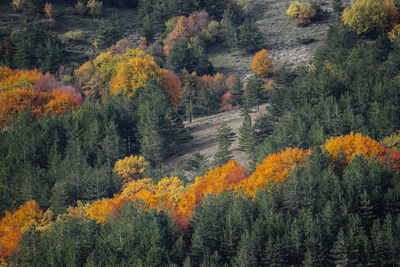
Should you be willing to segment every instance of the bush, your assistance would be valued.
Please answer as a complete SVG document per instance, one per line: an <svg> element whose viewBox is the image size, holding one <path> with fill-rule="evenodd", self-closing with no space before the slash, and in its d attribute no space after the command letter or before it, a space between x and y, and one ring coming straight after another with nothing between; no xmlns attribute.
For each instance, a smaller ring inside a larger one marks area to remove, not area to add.
<svg viewBox="0 0 400 267"><path fill-rule="evenodd" d="M297 37L296 39L298 43L303 44L309 44L316 41L315 39L311 37L301 36L302 37Z"/></svg>
<svg viewBox="0 0 400 267"><path fill-rule="evenodd" d="M66 32L63 38L63 42L67 43L74 42L78 41L83 39L83 35L82 31L78 30L76 31L70 31Z"/></svg>
<svg viewBox="0 0 400 267"><path fill-rule="evenodd" d="M310 3L302 3L295 1L296 2L292 2L288 9L287 8L286 14L294 18L300 22L311 22L312 19L317 15L317 11L315 7Z"/></svg>

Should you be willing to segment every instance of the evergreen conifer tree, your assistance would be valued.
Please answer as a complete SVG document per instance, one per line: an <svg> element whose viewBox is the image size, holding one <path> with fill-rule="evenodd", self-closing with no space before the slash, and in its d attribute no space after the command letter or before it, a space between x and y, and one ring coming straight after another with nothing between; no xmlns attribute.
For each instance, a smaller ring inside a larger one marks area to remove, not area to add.
<svg viewBox="0 0 400 267"><path fill-rule="evenodd" d="M252 155L253 155L256 144L256 135L247 109L243 109L243 121L242 125L239 130L239 146L241 150L245 152L248 158L249 159L253 160Z"/></svg>
<svg viewBox="0 0 400 267"><path fill-rule="evenodd" d="M228 162L232 157L230 149L230 147L233 141L234 141L235 135L232 131L230 127L225 123L223 123L217 134L218 149L216 154L214 158L214 165L216 165L220 166Z"/></svg>

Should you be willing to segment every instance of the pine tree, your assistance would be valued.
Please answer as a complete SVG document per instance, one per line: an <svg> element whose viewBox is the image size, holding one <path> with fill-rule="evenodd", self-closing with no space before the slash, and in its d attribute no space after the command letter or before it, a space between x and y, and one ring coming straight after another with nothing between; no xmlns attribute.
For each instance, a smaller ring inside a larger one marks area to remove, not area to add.
<svg viewBox="0 0 400 267"><path fill-rule="evenodd" d="M375 218L374 217L374 209L371 203L369 196L365 190L364 191L361 195L360 204L360 216L362 221L363 227L364 225L367 231L368 231L372 225L373 222Z"/></svg>
<svg viewBox="0 0 400 267"><path fill-rule="evenodd" d="M246 108L243 112L244 119L241 127L239 131L239 146L241 150L245 152L248 158L249 159L254 160L252 157L256 144L256 135L252 125L251 119L248 113L247 109Z"/></svg>
<svg viewBox="0 0 400 267"><path fill-rule="evenodd" d="M122 30L120 25L124 25L119 21L119 17L115 15L112 15L111 17L106 20L101 20L99 21L99 25L96 31L96 37L94 42L94 46L99 50L103 50L109 47L122 37L123 28Z"/></svg>
<svg viewBox="0 0 400 267"><path fill-rule="evenodd" d="M253 240L252 239L252 235L247 231L245 231L241 237L241 238L237 252L236 256L233 261L234 262L233 266L243 267L247 267L258 266L258 262L254 247L255 245Z"/></svg>
<svg viewBox="0 0 400 267"><path fill-rule="evenodd" d="M244 94L244 100L243 100L245 108L249 108L256 107L258 111L259 109L259 105L265 100L265 96L264 89L262 86L262 82L257 76L253 76L249 81L247 84Z"/></svg>
<svg viewBox="0 0 400 267"><path fill-rule="evenodd" d="M234 105L238 105L241 106L243 105L242 98L243 92L242 88L242 84L239 78L237 78L234 85L232 89L231 95L233 102Z"/></svg>
<svg viewBox="0 0 400 267"><path fill-rule="evenodd" d="M236 48L238 45L238 32L236 24L234 18L233 10L229 8L225 10L222 16L221 27L222 34L224 38L228 41L230 49Z"/></svg>
<svg viewBox="0 0 400 267"><path fill-rule="evenodd" d="M218 149L216 154L214 158L214 165L218 165L219 166L223 165L229 161L232 157L230 149L230 147L233 141L234 141L235 135L230 128L226 123L223 123L217 134Z"/></svg>
<svg viewBox="0 0 400 267"><path fill-rule="evenodd" d="M247 18L241 26L240 24L238 31L239 31L238 36L239 41L238 42L239 47L246 50L248 52L253 52L259 50L260 50L261 46L263 42L263 36L261 32L258 28L254 21L248 19Z"/></svg>
<svg viewBox="0 0 400 267"><path fill-rule="evenodd" d="M344 228L340 228L335 242L331 251L334 262L337 265L344 266L342 267L348 266L349 262L346 245L346 242L343 229Z"/></svg>
<svg viewBox="0 0 400 267"><path fill-rule="evenodd" d="M157 99L156 92L152 91L154 84L149 84L145 87L148 91L148 96L141 95L142 100L138 108L139 122L138 126L138 130L140 137L140 150L143 156L150 161L153 165L158 166L161 162L164 155L163 144L164 140L160 134L159 123L159 114L156 109L155 105L161 103L157 103Z"/></svg>
<svg viewBox="0 0 400 267"><path fill-rule="evenodd" d="M263 255L263 262L265 266L269 266L274 267L283 266L285 265L285 261L284 259L282 242L279 237L278 235L275 241L272 238L268 239L268 240L265 247Z"/></svg>
<svg viewBox="0 0 400 267"><path fill-rule="evenodd" d="M181 95L182 105L184 106L185 110L185 115L187 119L189 119L190 124L191 123L193 118L194 112L195 100L196 94L195 90L195 86L194 84L190 82L184 86L184 90Z"/></svg>

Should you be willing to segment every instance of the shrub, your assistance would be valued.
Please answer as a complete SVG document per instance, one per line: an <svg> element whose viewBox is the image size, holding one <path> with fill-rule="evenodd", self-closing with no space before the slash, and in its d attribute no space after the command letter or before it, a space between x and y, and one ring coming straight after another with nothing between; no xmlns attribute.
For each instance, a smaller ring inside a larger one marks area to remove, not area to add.
<svg viewBox="0 0 400 267"><path fill-rule="evenodd" d="M302 37L298 37L295 39L299 42L297 43L304 44L309 44L315 41L315 39L311 37L301 36Z"/></svg>
<svg viewBox="0 0 400 267"><path fill-rule="evenodd" d="M71 42L75 42L80 40L83 39L83 35L82 31L78 30L76 31L70 31L66 32L63 38L63 41L68 43Z"/></svg>
<svg viewBox="0 0 400 267"><path fill-rule="evenodd" d="M288 9L287 8L286 14L294 18L300 22L309 22L317 15L317 11L315 8L311 3L302 3L295 1L296 2L292 2Z"/></svg>

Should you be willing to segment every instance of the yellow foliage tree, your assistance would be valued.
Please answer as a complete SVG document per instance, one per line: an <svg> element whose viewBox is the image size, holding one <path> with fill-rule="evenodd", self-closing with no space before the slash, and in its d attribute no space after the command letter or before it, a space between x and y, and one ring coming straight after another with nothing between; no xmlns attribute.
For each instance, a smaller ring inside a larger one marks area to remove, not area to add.
<svg viewBox="0 0 400 267"><path fill-rule="evenodd" d="M262 164L257 166L256 170L250 177L239 184L238 185L236 190L241 191L250 197L254 198L257 191L261 189L266 187L269 183L273 183L286 180L297 164L301 164L305 162L308 158L311 153L311 149L305 151L297 148L287 148L286 150L276 153L272 154L265 158Z"/></svg>
<svg viewBox="0 0 400 267"><path fill-rule="evenodd" d="M154 58L137 48L134 49L128 48L122 52L124 53L120 53L115 49L111 49L105 53L101 53L93 62L89 61L85 63L78 69L74 73L75 78L86 96L92 97L96 97L104 95L105 91L109 88L112 78L116 76L117 72L117 68L120 63L133 58L145 59L150 61L154 61Z"/></svg>
<svg viewBox="0 0 400 267"><path fill-rule="evenodd" d="M114 167L114 171L116 171L120 177L122 183L124 184L132 180L136 180L141 178L141 176L149 165L151 165L147 162L143 156L136 156L130 155L132 156L126 157L116 162Z"/></svg>
<svg viewBox="0 0 400 267"><path fill-rule="evenodd" d="M400 36L400 24L399 24L395 26L394 26L392 30L389 32L388 33L388 38L392 41L393 41Z"/></svg>
<svg viewBox="0 0 400 267"><path fill-rule="evenodd" d="M324 146L332 158L335 159L341 150L347 164L349 162L356 156L362 154L365 158L370 159L374 155L378 155L380 151L382 151L385 149L378 142L367 136L364 136L359 133L351 133L345 136L332 137L326 142Z"/></svg>
<svg viewBox="0 0 400 267"><path fill-rule="evenodd" d="M357 0L351 4L351 7L347 8L343 12L342 19L344 23L348 25L358 34L366 34L372 31L382 31L386 28L388 20L388 12L381 0Z"/></svg>
<svg viewBox="0 0 400 267"><path fill-rule="evenodd" d="M123 94L129 97L133 96L137 88L145 86L149 80L149 79L154 78L160 81L162 76L161 69L154 61L150 61L145 59L137 58L132 58L127 61L121 62L117 67L117 73L115 77L111 80L110 89L111 93L115 95L119 94Z"/></svg>
<svg viewBox="0 0 400 267"><path fill-rule="evenodd" d="M251 70L255 73L259 75L260 77L265 78L271 75L273 71L273 66L272 59L269 57L268 52L266 49L262 49L254 55L251 66Z"/></svg>
<svg viewBox="0 0 400 267"><path fill-rule="evenodd" d="M384 147L389 148L399 153L400 153L400 130L393 133L389 136L385 138L380 142Z"/></svg>
<svg viewBox="0 0 400 267"><path fill-rule="evenodd" d="M297 1L294 2L293 1L287 10L286 9L286 14L302 22L310 22L312 18L316 16L316 11L314 7L309 3L301 3Z"/></svg>
<svg viewBox="0 0 400 267"><path fill-rule="evenodd" d="M36 70L13 70L7 67L0 67L0 92L9 91L18 88L32 88L37 82L42 75L41 73Z"/></svg>

